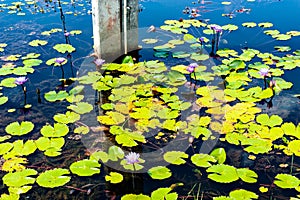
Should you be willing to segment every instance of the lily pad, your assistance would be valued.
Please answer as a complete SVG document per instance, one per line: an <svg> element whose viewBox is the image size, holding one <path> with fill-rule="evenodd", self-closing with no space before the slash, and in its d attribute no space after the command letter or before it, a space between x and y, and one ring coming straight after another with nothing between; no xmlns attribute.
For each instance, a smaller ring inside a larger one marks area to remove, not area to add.
<svg viewBox="0 0 300 200"><path fill-rule="evenodd" d="M17 135L18 136L27 134L33 130L34 126L35 125L31 122L27 121L22 121L21 124L19 122L15 122L11 123L7 126L6 125L5 131L9 134L13 135Z"/></svg>
<svg viewBox="0 0 300 200"><path fill-rule="evenodd" d="M157 167L152 167L152 168L148 170L148 173L152 179L156 179L160 180L165 179L171 177L172 173L167 167L161 166L155 166Z"/></svg>
<svg viewBox="0 0 300 200"><path fill-rule="evenodd" d="M110 174L105 176L105 180L109 182L114 184L119 183L123 181L123 175L119 173L115 172L110 172Z"/></svg>
<svg viewBox="0 0 300 200"><path fill-rule="evenodd" d="M39 46L43 46L47 44L48 42L44 40L40 40L36 39L38 40L34 40L30 42L29 41L29 45L35 47Z"/></svg>
<svg viewBox="0 0 300 200"><path fill-rule="evenodd" d="M194 154L191 158L192 163L199 167L203 167L206 168L212 166L212 164L210 162L214 163L218 161L212 156L207 154Z"/></svg>
<svg viewBox="0 0 300 200"><path fill-rule="evenodd" d="M214 165L207 169L206 171L211 174L208 175L208 178L217 182L224 183L228 183L233 182L239 179L239 177L236 171L236 168L232 166L223 164L217 164L219 165Z"/></svg>
<svg viewBox="0 0 300 200"><path fill-rule="evenodd" d="M29 177L38 173L36 170L30 169L24 169L24 170L17 172L9 173L4 175L2 179L4 184L10 187L21 187L25 185L32 184L35 182L35 178Z"/></svg>
<svg viewBox="0 0 300 200"><path fill-rule="evenodd" d="M186 161L182 158L188 158L188 154L185 153L180 151L168 151L170 152L166 152L163 157L164 157L164 160L172 164L180 165L185 163Z"/></svg>
<svg viewBox="0 0 300 200"><path fill-rule="evenodd" d="M53 188L62 186L69 182L71 179L71 177L65 175L67 175L70 173L69 170L60 168L55 168L57 169L48 170L42 173L37 177L36 181L40 186L48 188Z"/></svg>
<svg viewBox="0 0 300 200"><path fill-rule="evenodd" d="M46 137L61 137L66 135L67 133L68 135L69 130L68 126L66 124L54 123L54 124L53 128L51 125L47 125L43 126L41 130L41 134Z"/></svg>
<svg viewBox="0 0 300 200"><path fill-rule="evenodd" d="M77 161L71 164L70 167L71 172L80 176L92 176L92 175L100 173L100 169L99 169L101 165L96 161L94 160L89 160L85 159L83 160Z"/></svg>
<svg viewBox="0 0 300 200"><path fill-rule="evenodd" d="M59 52L62 53L67 53L65 52L71 53L75 51L76 50L72 45L68 44L56 44L53 48Z"/></svg>
<svg viewBox="0 0 300 200"><path fill-rule="evenodd" d="M300 185L300 180L296 177L292 175L288 174L279 174L274 178L277 180L274 180L274 184L281 188L295 188Z"/></svg>

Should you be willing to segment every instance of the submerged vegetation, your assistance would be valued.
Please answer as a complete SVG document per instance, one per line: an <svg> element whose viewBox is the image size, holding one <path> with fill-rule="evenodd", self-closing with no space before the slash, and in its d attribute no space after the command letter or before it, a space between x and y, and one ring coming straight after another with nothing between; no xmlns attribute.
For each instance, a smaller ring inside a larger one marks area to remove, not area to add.
<svg viewBox="0 0 300 200"><path fill-rule="evenodd" d="M159 27L154 27L142 41L146 48L153 48L152 52L156 59L138 61L127 54L122 63L106 63L104 58L87 57L82 64L82 71L74 67L73 55L78 49L71 43L72 39L80 36L84 31L66 29L65 17L61 17L64 29L54 28L41 32L38 38L28 41L28 46L35 51L17 54L6 51L11 45L0 40L1 63L0 100L2 120L1 125L0 145L2 186L0 199L51 199L120 199L125 200L140 199L144 200L207 199L221 200L270 199L299 199L300 185L299 172L300 140L300 125L297 119L267 112L274 107L273 102L282 98L293 86L292 82L285 80L284 74L288 71L296 71L300 64L300 51L288 46L283 42L296 39L300 34L299 30L290 30L285 33L272 27L277 25L270 22L252 22L246 21L241 24L217 24L195 19L200 16L196 9L190 19L167 20ZM263 36L275 38L278 44L271 49L263 51L255 48L246 47L239 49L231 47L230 39L226 45L220 43L226 34L238 33L242 27L244 31L257 29ZM35 79L40 80L37 72L42 65L59 71L58 85L40 90L43 80L36 88L32 87ZM1 9L8 9L10 14L24 15L23 8L26 3L32 12L46 12L40 1L15 2L10 5L1 4ZM59 1L44 1L48 8L60 10L60 16L64 16L61 6L71 4ZM60 33L64 40L53 44L47 37ZM167 41L158 39L160 35L170 35L172 39ZM49 55L42 55L44 48L55 53ZM219 3L223 6L231 5L230 1ZM251 12L244 8L236 13ZM298 101L296 95L288 98ZM178 64L172 65L170 60L175 60ZM74 77L73 69L78 71ZM204 0L198 3L205 5ZM77 4L71 1L72 6Z"/></svg>

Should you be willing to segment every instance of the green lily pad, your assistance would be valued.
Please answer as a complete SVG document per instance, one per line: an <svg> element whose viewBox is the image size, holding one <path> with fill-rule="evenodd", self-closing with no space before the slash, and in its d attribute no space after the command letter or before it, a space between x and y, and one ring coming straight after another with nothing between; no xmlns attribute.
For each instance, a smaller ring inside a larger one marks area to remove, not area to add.
<svg viewBox="0 0 300 200"><path fill-rule="evenodd" d="M83 160L77 161L71 164L70 167L71 172L80 176L92 176L92 175L100 173L100 169L99 169L101 165L96 161L94 160L89 160L85 159Z"/></svg>
<svg viewBox="0 0 300 200"><path fill-rule="evenodd" d="M6 78L4 79L0 82L0 86L11 88L18 86L15 84L15 82L16 78Z"/></svg>
<svg viewBox="0 0 300 200"><path fill-rule="evenodd" d="M68 44L56 44L53 48L59 52L62 53L67 53L65 52L71 53L75 51L76 50L72 45Z"/></svg>
<svg viewBox="0 0 300 200"><path fill-rule="evenodd" d="M69 182L71 179L71 177L67 176L66 175L70 174L69 170L60 168L55 168L57 169L48 170L40 174L39 175L36 180L36 181L40 186L48 188L53 188L62 186Z"/></svg>
<svg viewBox="0 0 300 200"><path fill-rule="evenodd" d="M12 70L12 73L16 75L24 76L28 74L29 73L33 73L35 70L31 67L27 67L23 66L25 67L17 67Z"/></svg>
<svg viewBox="0 0 300 200"><path fill-rule="evenodd" d="M224 148L217 148L213 150L210 154L210 156L213 156L216 160L218 163L219 164L223 164L226 160L226 153Z"/></svg>
<svg viewBox="0 0 300 200"><path fill-rule="evenodd" d="M298 124L297 128L293 123L289 122L288 124L287 122L283 124L282 125L281 127L284 132L285 135L293 136L299 139L300 139L300 124Z"/></svg>
<svg viewBox="0 0 300 200"><path fill-rule="evenodd" d="M32 67L39 66L43 61L39 59L27 59L23 61L24 67Z"/></svg>
<svg viewBox="0 0 300 200"><path fill-rule="evenodd" d="M186 161L182 158L188 158L188 154L185 153L180 151L168 151L170 152L166 152L163 157L164 157L164 160L172 164L179 165L184 164Z"/></svg>
<svg viewBox="0 0 300 200"><path fill-rule="evenodd" d="M251 28L255 27L257 24L254 22L246 22L241 25L245 27Z"/></svg>
<svg viewBox="0 0 300 200"><path fill-rule="evenodd" d="M21 187L25 185L32 184L35 182L35 178L29 177L38 173L36 170L30 169L25 169L23 170L18 172L8 173L4 175L2 179L4 184L8 186L9 187Z"/></svg>
<svg viewBox="0 0 300 200"><path fill-rule="evenodd" d="M67 110L66 114L59 114L59 113L57 114L53 117L55 121L60 122L58 123L66 124L73 123L79 120L80 119L80 115L74 112L68 111Z"/></svg>
<svg viewBox="0 0 300 200"><path fill-rule="evenodd" d="M238 189L238 190L231 191L229 194L230 197L237 200L238 199L248 200L257 199L259 198L259 196L253 192L242 189Z"/></svg>
<svg viewBox="0 0 300 200"><path fill-rule="evenodd" d="M233 31L238 29L238 26L231 24L227 24L229 25L223 25L222 28L224 30Z"/></svg>
<svg viewBox="0 0 300 200"><path fill-rule="evenodd" d="M156 179L160 180L165 179L171 177L172 173L167 167L161 166L155 166L157 167L152 167L152 168L148 170L148 173L152 179Z"/></svg>
<svg viewBox="0 0 300 200"><path fill-rule="evenodd" d="M9 134L13 135L17 135L18 136L27 134L33 130L34 126L35 125L31 122L27 121L22 121L21 124L19 122L15 122L11 123L7 126L6 125L5 131Z"/></svg>
<svg viewBox="0 0 300 200"><path fill-rule="evenodd" d="M90 160L96 160L98 162L100 160L104 163L106 163L109 159L109 157L107 153L103 151L97 151L93 153L90 155Z"/></svg>
<svg viewBox="0 0 300 200"><path fill-rule="evenodd" d="M185 42L189 43L193 43L197 42L197 40L193 35L189 34L184 34L184 37L183 38Z"/></svg>
<svg viewBox="0 0 300 200"><path fill-rule="evenodd" d="M178 194L175 192L170 193L172 190L172 188L159 188L157 189L151 193L151 199L154 200L177 200L178 198Z"/></svg>
<svg viewBox="0 0 300 200"><path fill-rule="evenodd" d="M1 96L0 99L0 105L1 105L5 104L8 100L8 97L4 96Z"/></svg>
<svg viewBox="0 0 300 200"><path fill-rule="evenodd" d="M74 30L70 31L70 34L73 35L78 35L82 33L82 31L80 30Z"/></svg>
<svg viewBox="0 0 300 200"><path fill-rule="evenodd" d="M263 32L267 35L271 35L271 36L280 34L281 33L277 30L266 30Z"/></svg>
<svg viewBox="0 0 300 200"><path fill-rule="evenodd" d="M223 164L217 164L219 165L214 165L207 169L206 171L211 174L208 175L208 178L217 182L224 183L228 183L233 182L239 179L239 177L236 171L236 168L232 166Z"/></svg>
<svg viewBox="0 0 300 200"><path fill-rule="evenodd" d="M209 55L206 54L192 53L190 58L196 61L203 61L209 59Z"/></svg>
<svg viewBox="0 0 300 200"><path fill-rule="evenodd" d="M1 143L0 146L0 155L3 155L10 151L13 147L13 144L12 143L4 142L6 143Z"/></svg>
<svg viewBox="0 0 300 200"><path fill-rule="evenodd" d="M279 174L275 176L274 184L281 188L289 188L293 189L291 188L295 188L300 185L300 180L296 177L292 175L288 174Z"/></svg>
<svg viewBox="0 0 300 200"><path fill-rule="evenodd" d="M288 46L276 46L274 47L277 51L282 52L290 51L292 49Z"/></svg>
<svg viewBox="0 0 300 200"><path fill-rule="evenodd" d="M114 184L119 183L123 181L123 175L119 173L115 172L110 172L110 174L105 176L105 180L109 182Z"/></svg>
<svg viewBox="0 0 300 200"><path fill-rule="evenodd" d="M151 198L149 196L141 194L138 195L134 194L127 194L123 196L122 196L121 200L151 200Z"/></svg>
<svg viewBox="0 0 300 200"><path fill-rule="evenodd" d="M273 26L273 24L269 22L262 22L264 23L259 23L258 26L261 27L265 28L269 28Z"/></svg>
<svg viewBox="0 0 300 200"><path fill-rule="evenodd" d="M42 151L50 150L49 152L54 150L56 151L60 151L63 146L65 142L64 138L60 137L56 138L53 138L41 137L35 141L37 148Z"/></svg>
<svg viewBox="0 0 300 200"><path fill-rule="evenodd" d="M53 128L51 125L47 125L43 126L41 130L41 134L46 137L60 137L64 136L68 134L69 130L68 126L66 124L54 123L54 124Z"/></svg>
<svg viewBox="0 0 300 200"><path fill-rule="evenodd" d="M116 146L111 146L110 148L109 146L108 154L108 158L112 161L118 161L118 159L123 159L124 157L124 152L120 147Z"/></svg>
<svg viewBox="0 0 300 200"><path fill-rule="evenodd" d="M24 143L24 141L22 140L15 140L17 141L13 142L13 146L14 146L12 150L7 154L3 156L6 159L11 158L9 157L23 156L25 155L26 156L31 154L35 152L37 148L34 141L33 140L29 140Z"/></svg>
<svg viewBox="0 0 300 200"><path fill-rule="evenodd" d="M147 38L148 39L144 39L141 41L147 44L153 44L158 42L158 40L157 39Z"/></svg>
<svg viewBox="0 0 300 200"><path fill-rule="evenodd" d="M206 168L212 166L212 164L210 162L214 163L218 161L212 156L207 154L194 154L191 158L192 163L199 167L203 167Z"/></svg>
<svg viewBox="0 0 300 200"><path fill-rule="evenodd" d="M122 114L118 112L109 111L104 114L106 115L98 116L97 119L98 121L103 124L108 125L116 125L124 122L125 120L125 116Z"/></svg>
<svg viewBox="0 0 300 200"><path fill-rule="evenodd" d="M51 102L60 101L66 100L64 99L70 95L65 91L61 91L57 92L55 91L52 91L45 93L44 97L47 101Z"/></svg>
<svg viewBox="0 0 300 200"><path fill-rule="evenodd" d="M93 110L93 106L90 104L86 102L79 102L77 103L75 104L77 105L71 105L67 107L69 109L79 114L83 114L88 113Z"/></svg>
<svg viewBox="0 0 300 200"><path fill-rule="evenodd" d="M237 173L240 178L245 182L250 183L256 183L257 181L258 175L253 171L249 169L245 168L239 168L241 169L237 169Z"/></svg>
<svg viewBox="0 0 300 200"><path fill-rule="evenodd" d="M288 147L290 151L291 152L295 154L296 156L300 156L300 140L294 140L290 142L289 141Z"/></svg>
<svg viewBox="0 0 300 200"><path fill-rule="evenodd" d="M291 39L291 35L279 34L275 35L273 35L271 36L277 40L287 40Z"/></svg>
<svg viewBox="0 0 300 200"><path fill-rule="evenodd" d="M39 46L43 46L47 44L48 42L44 40L34 40L30 42L29 41L29 45L35 47Z"/></svg>
<svg viewBox="0 0 300 200"><path fill-rule="evenodd" d="M283 121L281 117L277 115L273 115L270 117L266 114L261 114L257 116L256 121L260 124L271 127L277 126L282 124L280 123L284 122Z"/></svg>

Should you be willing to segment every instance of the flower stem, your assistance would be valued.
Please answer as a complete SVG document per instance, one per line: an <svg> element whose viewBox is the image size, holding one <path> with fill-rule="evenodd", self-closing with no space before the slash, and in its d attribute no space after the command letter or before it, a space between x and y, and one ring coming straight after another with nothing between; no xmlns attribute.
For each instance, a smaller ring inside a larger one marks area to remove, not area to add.
<svg viewBox="0 0 300 200"><path fill-rule="evenodd" d="M267 83L265 75L264 77L264 86L265 88L264 89L268 88L267 87Z"/></svg>
<svg viewBox="0 0 300 200"><path fill-rule="evenodd" d="M26 87L23 86L25 85L21 85L24 95L24 107L26 104L27 95L26 92Z"/></svg>
<svg viewBox="0 0 300 200"><path fill-rule="evenodd" d="M133 166L134 172L132 172L132 180L133 190L135 190L135 186L134 175L135 169L136 171L135 166L133 162Z"/></svg>

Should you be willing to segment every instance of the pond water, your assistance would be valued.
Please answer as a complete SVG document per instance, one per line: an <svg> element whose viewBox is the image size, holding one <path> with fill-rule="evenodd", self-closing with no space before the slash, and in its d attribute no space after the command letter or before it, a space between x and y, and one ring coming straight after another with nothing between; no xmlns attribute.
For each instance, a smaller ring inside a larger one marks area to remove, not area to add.
<svg viewBox="0 0 300 200"><path fill-rule="evenodd" d="M155 200L166 199L300 199L299 159L300 143L299 104L300 82L298 78L300 74L300 18L299 14L300 4L298 0L267 0L195 1L145 0L139 1L139 44L142 48L124 60L116 58L118 63L103 63L92 56L93 46L91 2L87 0L28 0L24 1L0 0L0 116L0 158L2 183L0 199L151 199Z"/></svg>

